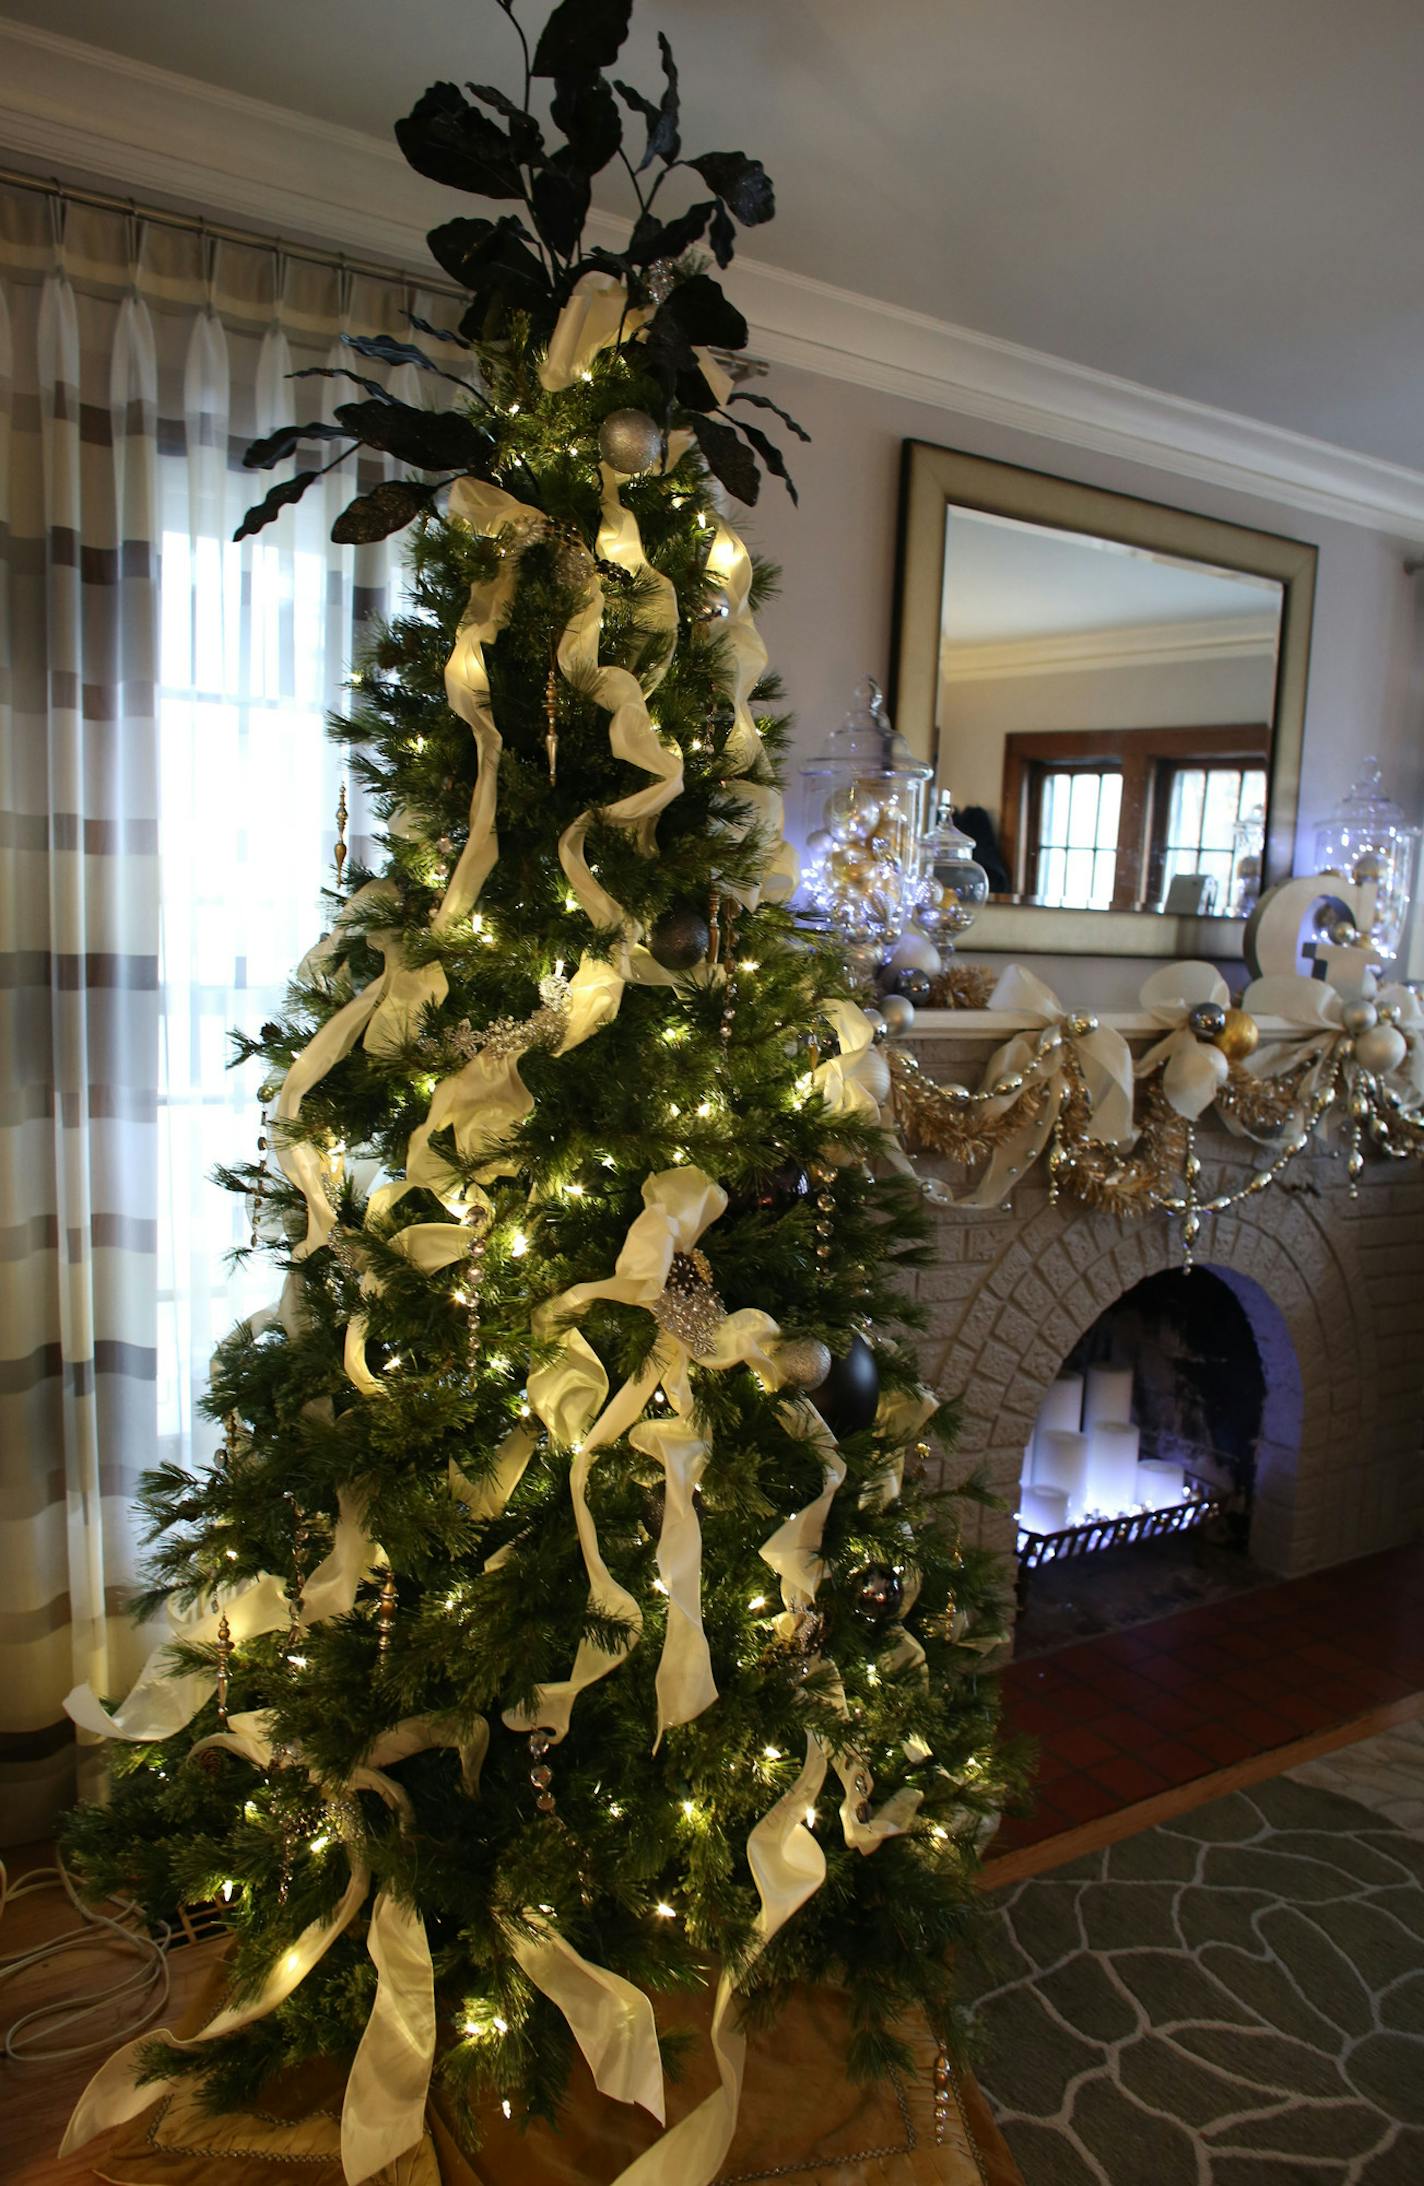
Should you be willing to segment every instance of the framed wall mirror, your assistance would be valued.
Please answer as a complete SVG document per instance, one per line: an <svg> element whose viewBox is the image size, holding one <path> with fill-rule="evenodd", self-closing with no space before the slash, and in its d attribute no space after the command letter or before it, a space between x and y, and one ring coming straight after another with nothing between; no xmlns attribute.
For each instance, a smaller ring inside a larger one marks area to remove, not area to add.
<svg viewBox="0 0 1424 2186"><path fill-rule="evenodd" d="M978 946L1083 953L1239 956L1245 920L1260 890L1292 870L1317 550L1304 543L914 440L904 444L892 711L916 756L931 760L991 876L993 894L974 931Z"/></svg>

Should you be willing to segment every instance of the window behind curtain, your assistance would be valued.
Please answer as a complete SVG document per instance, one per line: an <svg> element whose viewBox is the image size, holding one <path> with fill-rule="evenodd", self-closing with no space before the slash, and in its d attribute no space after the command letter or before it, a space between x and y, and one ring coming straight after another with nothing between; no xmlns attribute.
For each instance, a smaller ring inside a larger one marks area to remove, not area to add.
<svg viewBox="0 0 1424 2186"><path fill-rule="evenodd" d="M210 1455L218 1434L198 1416L214 1346L238 1319L275 1302L270 1262L232 1266L229 1255L250 1242L250 1206L211 1183L214 1168L255 1159L262 1111L260 1065L231 1068L233 1029L253 1031L282 1010L288 979L329 921L335 816L345 757L326 732L327 713L344 708L352 661L370 617L388 612L401 591L401 539L357 551L330 543L331 520L356 489L386 474L378 458L344 466L253 540L232 542L243 513L283 471L259 473L241 467L248 440L299 413L319 415L343 398L337 382L290 384L288 374L307 363L350 363L350 354L324 336L317 346L269 323L265 329L209 314L197 320L167 379L159 481L161 654L159 702L161 958L158 1455L186 1462ZM358 861L375 857L362 799L353 784L348 835ZM409 366L388 380L402 400L420 402L422 374Z"/></svg>

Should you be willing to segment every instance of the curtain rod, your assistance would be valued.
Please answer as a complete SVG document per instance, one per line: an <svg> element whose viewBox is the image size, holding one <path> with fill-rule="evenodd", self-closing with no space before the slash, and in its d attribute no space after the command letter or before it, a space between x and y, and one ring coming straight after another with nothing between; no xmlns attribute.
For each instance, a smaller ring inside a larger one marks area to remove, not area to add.
<svg viewBox="0 0 1424 2186"><path fill-rule="evenodd" d="M418 286L428 293L466 300L468 293L445 281L386 264L354 258L349 255L286 242L281 237L244 230L202 217L163 210L99 190L0 166L0 184L71 203L121 214L141 221L253 249L273 252L295 261L409 287Z"/></svg>

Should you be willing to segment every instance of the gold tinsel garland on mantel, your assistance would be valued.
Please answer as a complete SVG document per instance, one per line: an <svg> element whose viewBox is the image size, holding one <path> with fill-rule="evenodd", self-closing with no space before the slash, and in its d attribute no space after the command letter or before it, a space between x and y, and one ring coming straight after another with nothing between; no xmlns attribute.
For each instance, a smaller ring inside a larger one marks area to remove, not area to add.
<svg viewBox="0 0 1424 2186"><path fill-rule="evenodd" d="M1027 1149L1026 1170L1041 1154L1046 1162L1050 1201L1065 1196L1121 1218L1161 1213L1181 1221L1184 1264L1190 1267L1204 1219L1267 1191L1309 1147L1342 1137L1351 1196L1357 1192L1367 1143L1388 1159L1424 1158L1424 1110L1386 1076L1361 1064L1348 1031L1298 1043L1300 1054L1273 1045L1268 1066L1253 1069L1239 1056L1228 1057L1212 1101L1194 1116L1174 1107L1166 1091L1167 1063L1137 1069L1137 1102L1131 1139L1108 1142L1093 1135L1094 1106L1075 1041L1099 1030L1095 1019L1080 1015L1043 1028L1032 1039L1032 1056L1021 1069L990 1078L981 1088L935 1082L915 1056L900 1047L888 1048L895 1122L907 1151L924 1151L971 1169L1018 1142ZM1268 1155L1239 1185L1203 1196L1196 1127L1206 1107L1214 1107L1227 1130ZM943 1204L973 1197L930 1184L931 1195ZM1042 1133L1045 1105L1056 1099L1056 1112L1045 1138Z"/></svg>

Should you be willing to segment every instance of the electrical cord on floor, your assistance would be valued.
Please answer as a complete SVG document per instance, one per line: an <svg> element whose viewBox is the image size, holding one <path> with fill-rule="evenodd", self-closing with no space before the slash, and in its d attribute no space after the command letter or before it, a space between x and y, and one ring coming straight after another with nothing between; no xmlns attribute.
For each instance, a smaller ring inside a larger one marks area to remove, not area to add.
<svg viewBox="0 0 1424 2186"><path fill-rule="evenodd" d="M78 1995L45 2003L21 2015L4 2029L3 2054L12 2060L56 2061L114 2049L116 2040L133 2038L165 2008L170 1986L167 1950L173 1931L162 1921L149 1928L139 1905L116 1897L104 1901L115 1909L109 1913L82 1902L61 1857L53 1866L35 1868L12 1883L0 1860L0 1920L10 1902L43 1890L61 1888L80 1917L80 1925L22 1952L0 1957L0 1985L36 1966L80 1950L113 1949L137 1959L133 1969L102 1988L84 1989ZM86 2042L61 2042L58 2038L101 2011L106 2015L104 2031ZM116 2028L115 2013L126 1998L142 2008L126 2024Z"/></svg>

